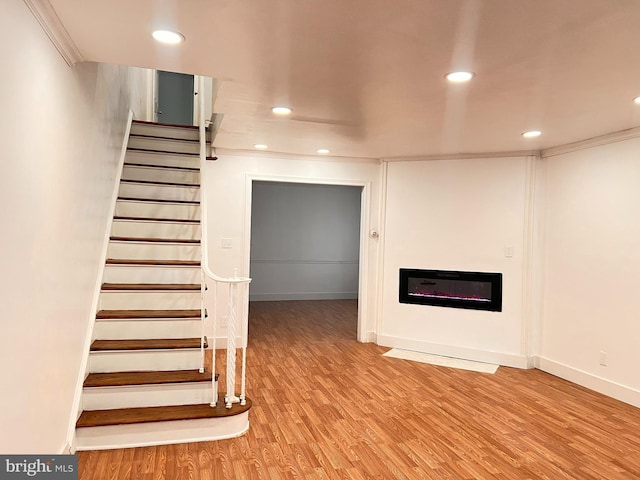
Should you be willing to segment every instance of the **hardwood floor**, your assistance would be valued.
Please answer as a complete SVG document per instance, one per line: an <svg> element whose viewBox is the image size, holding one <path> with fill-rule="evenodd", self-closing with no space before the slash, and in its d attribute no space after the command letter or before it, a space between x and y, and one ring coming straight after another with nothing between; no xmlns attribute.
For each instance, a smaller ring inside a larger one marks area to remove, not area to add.
<svg viewBox="0 0 640 480"><path fill-rule="evenodd" d="M592 479L621 480L640 479L640 410L542 372L501 367L492 375L427 365L381 356L388 348L356 342L356 304L352 301L314 301L310 302L259 302L251 304L247 394L253 399L249 433L239 438L215 442L79 453L80 479L213 479L440 479Z"/></svg>

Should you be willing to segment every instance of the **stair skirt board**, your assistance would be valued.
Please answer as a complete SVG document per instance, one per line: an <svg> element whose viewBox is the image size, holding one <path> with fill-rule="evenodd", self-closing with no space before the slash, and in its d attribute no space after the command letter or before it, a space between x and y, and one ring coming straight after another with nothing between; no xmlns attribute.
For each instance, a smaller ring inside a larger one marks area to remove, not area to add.
<svg viewBox="0 0 640 480"><path fill-rule="evenodd" d="M139 259L168 260L188 260L199 261L201 256L199 244L172 244L154 243L132 242L117 242L113 241L108 244L107 257L117 259Z"/></svg>
<svg viewBox="0 0 640 480"><path fill-rule="evenodd" d="M136 149L168 152L190 154L200 154L200 147L199 142L195 142L191 140L170 139L139 136L132 134L129 139L128 145L128 149Z"/></svg>
<svg viewBox="0 0 640 480"><path fill-rule="evenodd" d="M249 428L249 411L237 415L219 418L212 418L193 420L181 420L149 423L83 428L76 429L77 451L98 450L139 447L220 440L238 437L247 432Z"/></svg>
<svg viewBox="0 0 640 480"><path fill-rule="evenodd" d="M200 220L199 205L177 204L148 203L142 202L132 202L119 200L116 205L115 216L159 217L170 218L178 218L183 219Z"/></svg>
<svg viewBox="0 0 640 480"><path fill-rule="evenodd" d="M199 202L200 188L180 186L172 186L150 185L130 183L121 183L119 187L119 197L124 197L148 199L153 199L181 201Z"/></svg>
<svg viewBox="0 0 640 480"><path fill-rule="evenodd" d="M131 127L131 134L138 135L145 135L197 141L199 140L199 129L196 127L188 127L165 125L149 123L142 123L134 120Z"/></svg>
<svg viewBox="0 0 640 480"><path fill-rule="evenodd" d="M200 349L192 349L158 350L110 351L91 352L89 359L89 371L93 373L100 373L134 371L159 371L199 369L201 362Z"/></svg>
<svg viewBox="0 0 640 480"><path fill-rule="evenodd" d="M180 239L200 239L200 224L177 223L127 220L125 221L120 220L114 220L111 231L111 236L138 237L173 238Z"/></svg>
<svg viewBox="0 0 640 480"><path fill-rule="evenodd" d="M199 171L189 170L185 170L155 167L151 165L149 166L139 166L140 164L133 165L125 163L123 170L122 178L129 180L145 180L171 182L190 184L200 184L200 178Z"/></svg>
<svg viewBox="0 0 640 480"><path fill-rule="evenodd" d="M208 381L166 384L96 387L84 387L82 397L82 410L96 410L161 406L202 404L211 403L213 396L213 386L211 380Z"/></svg>
<svg viewBox="0 0 640 480"><path fill-rule="evenodd" d="M130 151L132 150L126 152L125 163L142 163L152 165L157 165L172 166L192 168L199 168L200 164L200 158L189 155L185 155L165 153L158 153L138 151Z"/></svg>
<svg viewBox="0 0 640 480"><path fill-rule="evenodd" d="M94 337L97 339L151 339L174 338L188 338L199 337L201 330L200 319L178 319L156 320L145 319L139 320L111 320L97 320L94 327Z"/></svg>
<svg viewBox="0 0 640 480"><path fill-rule="evenodd" d="M199 283L201 278L200 267L191 267L147 266L107 265L105 268L103 279L105 283L167 283L171 282L182 283Z"/></svg>

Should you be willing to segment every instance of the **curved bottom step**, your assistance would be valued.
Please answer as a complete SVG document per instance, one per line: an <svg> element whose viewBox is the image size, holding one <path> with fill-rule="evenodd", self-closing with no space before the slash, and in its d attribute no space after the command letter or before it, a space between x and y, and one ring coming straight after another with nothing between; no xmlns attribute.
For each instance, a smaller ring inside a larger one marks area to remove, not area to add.
<svg viewBox="0 0 640 480"><path fill-rule="evenodd" d="M197 418L181 420L148 421L141 423L122 424L76 428L76 449L81 451L88 450L100 450L149 446L206 441L213 441L238 437L247 432L249 428L249 409L251 404L247 398L247 405L241 407L235 404L232 410L242 408L242 412L221 417ZM194 411L203 409L204 405L194 405ZM217 410L221 407L215 407L210 410Z"/></svg>

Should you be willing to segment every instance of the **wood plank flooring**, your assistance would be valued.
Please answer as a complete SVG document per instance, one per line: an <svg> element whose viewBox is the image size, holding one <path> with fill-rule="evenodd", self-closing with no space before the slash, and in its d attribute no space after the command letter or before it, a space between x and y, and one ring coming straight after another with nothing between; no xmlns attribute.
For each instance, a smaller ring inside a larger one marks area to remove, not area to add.
<svg viewBox="0 0 640 480"><path fill-rule="evenodd" d="M388 348L356 342L356 304L352 301L313 301L309 302L257 302L251 304L247 394L253 399L249 433L239 438L215 442L79 453L80 479L208 479L431 479L435 480L526 479L627 480L640 478L640 410L537 370L523 370L500 367L495 375L451 369L381 356Z"/></svg>

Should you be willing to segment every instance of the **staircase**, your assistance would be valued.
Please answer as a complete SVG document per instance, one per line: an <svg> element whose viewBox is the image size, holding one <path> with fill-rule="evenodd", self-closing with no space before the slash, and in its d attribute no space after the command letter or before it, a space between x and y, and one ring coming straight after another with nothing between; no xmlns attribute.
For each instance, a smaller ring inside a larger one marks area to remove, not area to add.
<svg viewBox="0 0 640 480"><path fill-rule="evenodd" d="M201 237L200 171L201 165L199 131L197 127L184 127L133 121L111 231L103 281L89 355L88 374L84 382L81 403L82 412L76 424L77 450L116 448L221 439L240 435L248 429L248 411L252 403L242 395L242 402L232 393L233 402L218 398L218 375L213 375L210 355L205 363L204 320ZM235 346L228 354L235 368Z"/></svg>

